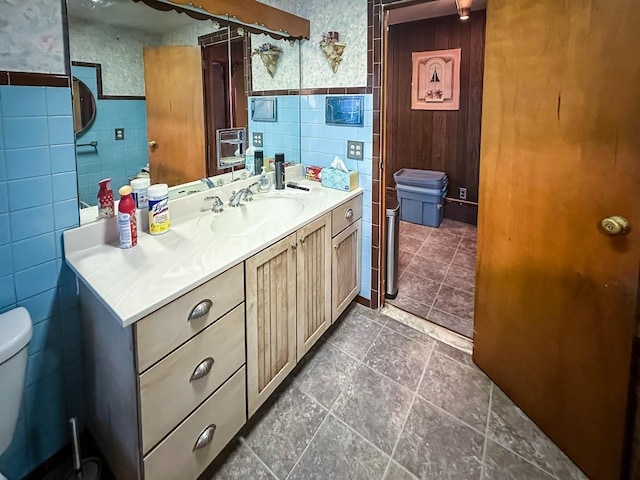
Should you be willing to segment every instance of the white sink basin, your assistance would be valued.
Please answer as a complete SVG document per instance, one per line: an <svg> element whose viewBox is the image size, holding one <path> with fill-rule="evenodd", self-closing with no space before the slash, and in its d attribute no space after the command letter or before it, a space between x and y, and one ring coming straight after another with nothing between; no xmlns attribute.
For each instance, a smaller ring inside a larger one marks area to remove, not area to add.
<svg viewBox="0 0 640 480"><path fill-rule="evenodd" d="M253 233L259 230L266 221L287 223L291 219L296 217L304 211L304 204L298 200L293 198L277 196L272 197L266 196L260 198L257 194L253 201L244 203L234 208L225 205L225 210L211 221L209 225L212 232L219 235L232 236L239 236Z"/></svg>

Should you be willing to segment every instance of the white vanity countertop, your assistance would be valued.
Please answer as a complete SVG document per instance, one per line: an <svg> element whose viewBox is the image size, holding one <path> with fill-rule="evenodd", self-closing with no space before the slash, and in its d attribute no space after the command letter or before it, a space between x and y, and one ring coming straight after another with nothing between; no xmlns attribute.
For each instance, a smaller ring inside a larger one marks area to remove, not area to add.
<svg viewBox="0 0 640 480"><path fill-rule="evenodd" d="M296 198L305 205L302 213L293 218L266 223L254 234L233 236L215 234L210 227L211 221L218 215L229 213L228 200L231 189L244 186L251 181L238 182L232 185L199 193L170 203L171 228L166 234L151 236L146 227L138 228L138 245L130 249L119 249L117 223L113 218L64 232L66 262L87 286L121 322L124 328L246 259L273 243L293 233L302 226L330 211L339 205L362 193L361 187L348 193L325 188L316 182L297 180L301 184L312 189L308 192L288 188L283 191L272 190L265 194L255 194L254 206L263 197L284 196ZM205 202L204 197L218 194L225 203L225 211L216 215L210 211L211 202ZM276 216L279 212L264 212Z"/></svg>

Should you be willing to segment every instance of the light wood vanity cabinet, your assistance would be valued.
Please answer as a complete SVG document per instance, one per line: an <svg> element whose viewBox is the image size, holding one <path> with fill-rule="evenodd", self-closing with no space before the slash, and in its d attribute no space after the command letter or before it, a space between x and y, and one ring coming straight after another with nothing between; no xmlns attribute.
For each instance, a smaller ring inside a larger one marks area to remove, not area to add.
<svg viewBox="0 0 640 480"><path fill-rule="evenodd" d="M124 329L85 284L80 284L86 366L85 371L87 418L92 433L117 479L195 479L210 463L246 422L244 264L239 264Z"/></svg>
<svg viewBox="0 0 640 480"><path fill-rule="evenodd" d="M332 241L332 322L334 322L356 296L360 290L361 270L361 218L353 223L335 236Z"/></svg>
<svg viewBox="0 0 640 480"><path fill-rule="evenodd" d="M247 327L247 385L249 417L255 412L292 370L298 361L327 329L331 322L330 297L330 247L331 215L326 214L246 261Z"/></svg>
<svg viewBox="0 0 640 480"><path fill-rule="evenodd" d="M327 214L299 230L297 234L298 238L297 257L297 362L305 355L328 328L331 324L331 216Z"/></svg>
<svg viewBox="0 0 640 480"><path fill-rule="evenodd" d="M92 434L117 478L154 480L195 479L212 461L272 393L357 294L360 287L360 241L362 199L359 195L207 282L125 328L86 285L80 283L85 353L85 393L88 423Z"/></svg>
<svg viewBox="0 0 640 480"><path fill-rule="evenodd" d="M247 379L248 415L252 416L355 297L360 289L360 267L362 195L359 195L246 261L247 347Z"/></svg>
<svg viewBox="0 0 640 480"><path fill-rule="evenodd" d="M248 409L250 417L291 371L296 363L296 251L297 239L294 233L250 258L245 263L246 270L247 378Z"/></svg>

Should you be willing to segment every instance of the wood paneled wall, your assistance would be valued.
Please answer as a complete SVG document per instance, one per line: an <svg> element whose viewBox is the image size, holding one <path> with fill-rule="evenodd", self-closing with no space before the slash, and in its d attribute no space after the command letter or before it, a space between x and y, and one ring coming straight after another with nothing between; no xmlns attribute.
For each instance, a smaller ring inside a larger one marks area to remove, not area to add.
<svg viewBox="0 0 640 480"><path fill-rule="evenodd" d="M478 202L478 182L484 61L485 11L473 11L469 22L460 22L456 15L390 26L388 39L387 122L386 158L385 167L387 188L396 189L392 174L402 168L415 168L444 171L448 174L450 182L448 197L458 199L459 187L467 187L467 201ZM428 111L411 109L412 52L449 49L461 48L460 90L460 109L456 111ZM445 208L445 217L473 223L477 223L477 206L449 202Z"/></svg>

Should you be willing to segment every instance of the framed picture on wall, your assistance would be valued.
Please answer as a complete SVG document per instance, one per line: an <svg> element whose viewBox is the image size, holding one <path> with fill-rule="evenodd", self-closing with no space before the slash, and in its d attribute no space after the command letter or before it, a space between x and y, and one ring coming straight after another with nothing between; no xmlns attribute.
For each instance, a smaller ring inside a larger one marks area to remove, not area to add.
<svg viewBox="0 0 640 480"><path fill-rule="evenodd" d="M412 110L458 110L460 93L460 68L461 48L456 49L419 52L412 52Z"/></svg>
<svg viewBox="0 0 640 480"><path fill-rule="evenodd" d="M251 118L253 121L270 122L277 122L277 99L274 97L263 97L261 98L255 98L251 99Z"/></svg>

